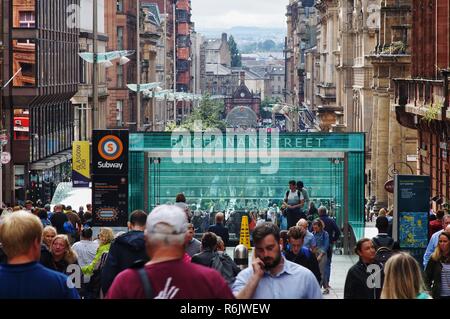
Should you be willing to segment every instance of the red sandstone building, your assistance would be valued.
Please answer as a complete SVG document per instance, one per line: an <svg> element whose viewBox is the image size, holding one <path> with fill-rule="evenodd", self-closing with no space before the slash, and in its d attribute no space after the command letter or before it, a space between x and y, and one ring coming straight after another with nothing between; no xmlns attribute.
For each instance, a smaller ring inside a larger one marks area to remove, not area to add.
<svg viewBox="0 0 450 319"><path fill-rule="evenodd" d="M396 104L397 118L401 125L417 130L419 142L418 149L418 173L424 175L429 175L431 179L432 196L438 205L450 201L450 118L449 95L450 50L450 2L443 0L413 0L412 58L412 79L396 79Z"/></svg>
<svg viewBox="0 0 450 319"><path fill-rule="evenodd" d="M136 123L137 118L136 109L136 94L128 90L126 84L137 83L136 70L136 54L129 57L131 61L124 65L120 65L118 60L114 60L114 65L108 68L106 72L106 80L108 87L107 114L106 115L106 124L108 128L116 128L127 127L132 130L136 128L136 125L130 125L130 123ZM137 44L136 31L136 14L137 12L136 1L125 0L123 1L105 1L105 28L108 38L106 52L120 50L136 50Z"/></svg>

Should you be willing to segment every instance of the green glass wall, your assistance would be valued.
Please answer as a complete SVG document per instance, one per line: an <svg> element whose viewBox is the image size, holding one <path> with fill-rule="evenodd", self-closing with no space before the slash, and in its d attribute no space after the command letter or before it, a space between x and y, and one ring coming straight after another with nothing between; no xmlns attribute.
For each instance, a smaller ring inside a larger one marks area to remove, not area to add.
<svg viewBox="0 0 450 319"><path fill-rule="evenodd" d="M318 205L325 205L336 218L339 225L343 227L347 218L357 240L364 234L364 134L354 133L345 134L337 133L312 133L280 134L277 140L268 137L265 141L259 135L255 138L241 135L206 138L200 134L192 134L188 140L194 148L194 154L182 164L172 160L172 148L182 138L166 133L144 133L130 135L130 211L146 208L150 210L159 204L173 203L177 193L184 193L192 209L208 211L267 209L273 203L280 203L286 192L289 180L302 180L310 195L310 199ZM206 163L201 153L211 144L223 146L224 156L236 149L247 151L236 158L233 163L227 163L225 157L222 163ZM249 160L249 153L258 154L258 150L271 144L279 146L279 161L278 170L270 174L262 174L261 167L268 167L261 155ZM148 189L146 197L144 189Z"/></svg>

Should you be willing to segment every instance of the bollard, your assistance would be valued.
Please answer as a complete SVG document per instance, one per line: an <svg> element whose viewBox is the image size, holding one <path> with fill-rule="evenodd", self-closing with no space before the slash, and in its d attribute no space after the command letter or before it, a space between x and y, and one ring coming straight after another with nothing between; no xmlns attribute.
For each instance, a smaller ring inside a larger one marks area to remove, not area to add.
<svg viewBox="0 0 450 319"><path fill-rule="evenodd" d="M248 250L246 246L241 244L241 245L236 246L236 247L234 250L234 261L238 267L242 270L248 267Z"/></svg>

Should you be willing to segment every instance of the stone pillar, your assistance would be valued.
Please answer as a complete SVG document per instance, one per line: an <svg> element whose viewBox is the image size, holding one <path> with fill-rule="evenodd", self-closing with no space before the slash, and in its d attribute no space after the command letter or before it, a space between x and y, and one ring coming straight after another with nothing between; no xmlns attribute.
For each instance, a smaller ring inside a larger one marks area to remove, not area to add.
<svg viewBox="0 0 450 319"><path fill-rule="evenodd" d="M384 184L387 180L389 141L389 121L390 101L388 93L378 93L378 113L377 138L376 169L376 198L375 209L379 209L383 207L387 206L388 200L387 192L384 188Z"/></svg>
<svg viewBox="0 0 450 319"><path fill-rule="evenodd" d="M373 100L373 113L372 117L371 136L370 147L371 145L371 190L369 196L371 197L376 194L376 179L377 175L376 174L377 152L377 136L378 114L378 94L374 91Z"/></svg>

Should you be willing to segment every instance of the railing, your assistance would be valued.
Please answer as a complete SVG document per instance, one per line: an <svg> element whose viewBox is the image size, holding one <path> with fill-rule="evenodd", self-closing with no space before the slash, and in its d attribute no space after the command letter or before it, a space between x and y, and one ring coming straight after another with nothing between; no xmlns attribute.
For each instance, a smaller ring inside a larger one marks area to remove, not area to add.
<svg viewBox="0 0 450 319"><path fill-rule="evenodd" d="M438 102L437 99L444 99L444 90L443 81L436 80L422 79L394 79L395 87L395 98L396 104L400 105L409 106L413 106L418 108L432 105L434 103Z"/></svg>

